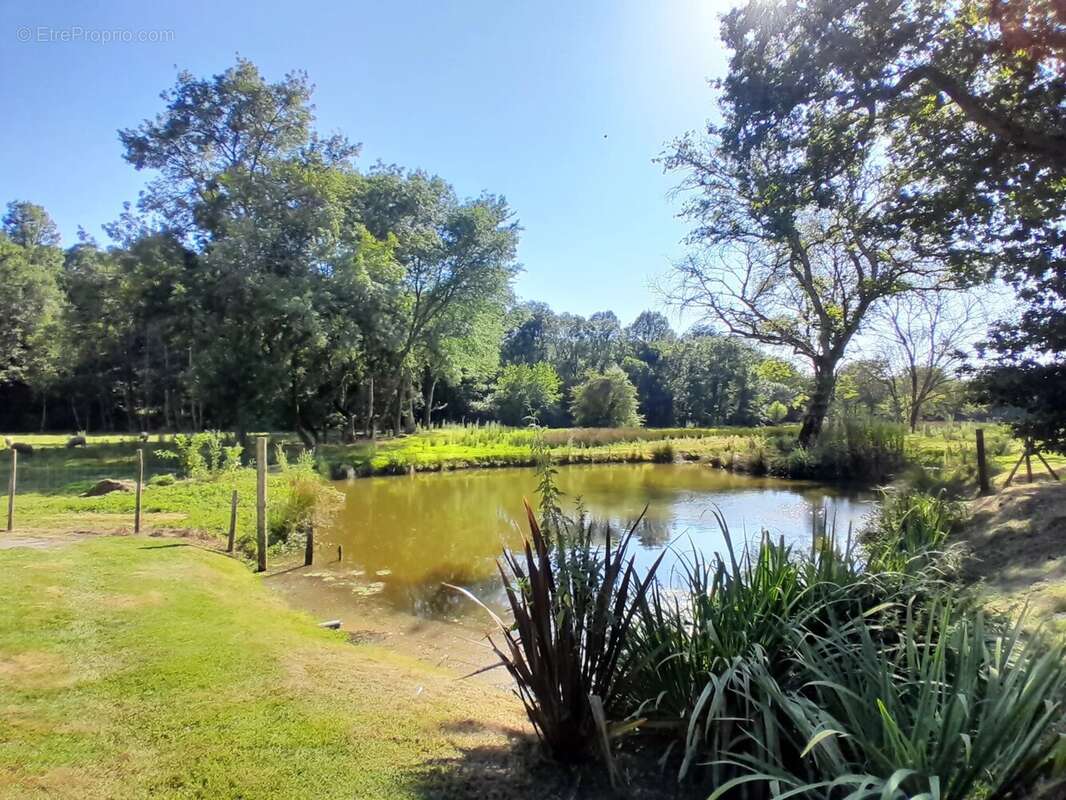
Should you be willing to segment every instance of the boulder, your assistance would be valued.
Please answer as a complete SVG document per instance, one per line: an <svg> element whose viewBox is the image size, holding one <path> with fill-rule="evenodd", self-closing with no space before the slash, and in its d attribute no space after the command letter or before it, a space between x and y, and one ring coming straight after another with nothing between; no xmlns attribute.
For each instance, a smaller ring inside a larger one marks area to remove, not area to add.
<svg viewBox="0 0 1066 800"><path fill-rule="evenodd" d="M135 490L135 485L133 481L127 480L103 479L97 483L82 495L84 497L96 497L119 491L124 492L130 492Z"/></svg>
<svg viewBox="0 0 1066 800"><path fill-rule="evenodd" d="M86 446L87 442L85 436L80 435L76 435L69 438L66 444L66 448L75 448L81 446Z"/></svg>

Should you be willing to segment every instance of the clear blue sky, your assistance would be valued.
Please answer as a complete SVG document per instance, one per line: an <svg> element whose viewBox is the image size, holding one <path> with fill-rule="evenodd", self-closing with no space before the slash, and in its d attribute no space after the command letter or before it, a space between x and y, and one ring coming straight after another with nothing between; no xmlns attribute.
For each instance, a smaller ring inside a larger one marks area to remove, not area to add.
<svg viewBox="0 0 1066 800"><path fill-rule="evenodd" d="M161 110L158 93L172 84L179 67L204 76L230 67L238 53L253 60L270 80L294 68L306 69L316 86L317 127L363 143L362 166L381 160L438 172L467 196L486 190L507 196L522 225L520 296L549 302L556 309L586 314L610 307L627 323L642 309L659 304L648 284L684 251L679 241L686 230L668 193L676 181L651 162L670 138L702 125L715 109L707 78L720 76L726 67L716 19L729 0L580 0L576 2L276 2L245 3L193 0L172 4L136 2L22 3L4 0L0 9L0 95L5 112L0 131L0 202L23 198L46 206L70 244L80 225L102 240L101 225L116 218L124 200L134 200L147 177L125 164L115 132ZM40 41L82 31L173 31L162 43Z"/></svg>

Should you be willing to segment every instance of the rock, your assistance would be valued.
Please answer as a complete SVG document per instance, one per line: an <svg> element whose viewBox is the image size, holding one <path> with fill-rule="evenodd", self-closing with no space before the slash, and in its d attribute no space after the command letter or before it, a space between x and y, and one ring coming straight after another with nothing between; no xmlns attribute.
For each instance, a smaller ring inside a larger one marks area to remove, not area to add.
<svg viewBox="0 0 1066 800"><path fill-rule="evenodd" d="M354 466L346 463L332 465L331 470L331 478L334 480L351 480L357 478L357 472Z"/></svg>
<svg viewBox="0 0 1066 800"><path fill-rule="evenodd" d="M81 446L86 446L87 442L85 437L80 435L75 435L68 439L66 446L68 448L75 448Z"/></svg>
<svg viewBox="0 0 1066 800"><path fill-rule="evenodd" d="M133 481L127 480L103 479L96 484L81 496L85 497L96 497L119 491L126 492L134 491L135 485Z"/></svg>

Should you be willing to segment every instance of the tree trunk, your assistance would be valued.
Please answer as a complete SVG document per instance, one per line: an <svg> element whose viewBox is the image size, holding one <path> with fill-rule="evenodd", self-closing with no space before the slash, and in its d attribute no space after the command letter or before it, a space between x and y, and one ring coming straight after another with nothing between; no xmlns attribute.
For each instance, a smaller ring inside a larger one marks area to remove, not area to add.
<svg viewBox="0 0 1066 800"><path fill-rule="evenodd" d="M799 438L799 444L805 448L813 445L817 440L820 434L834 393L836 377L835 372L836 361L831 363L816 366L813 390L804 413Z"/></svg>
<svg viewBox="0 0 1066 800"><path fill-rule="evenodd" d="M302 420L296 421L296 432L307 450L314 450L317 445L317 438L314 431L304 425Z"/></svg>
<svg viewBox="0 0 1066 800"><path fill-rule="evenodd" d="M42 392L41 403L41 414L39 432L44 433L46 427L47 417L47 394Z"/></svg>
<svg viewBox="0 0 1066 800"><path fill-rule="evenodd" d="M402 430L403 404L404 400L405 378L402 368L397 374L396 379L396 384L394 410L394 416L393 435L398 436Z"/></svg>
<svg viewBox="0 0 1066 800"><path fill-rule="evenodd" d="M435 388L438 382L438 378L433 377L429 383L425 398L424 421L424 426L427 430L431 428L432 422L432 416Z"/></svg>
<svg viewBox="0 0 1066 800"><path fill-rule="evenodd" d="M376 438L375 395L375 387L373 374L371 375L368 382L367 399L366 432L367 437L373 440Z"/></svg>

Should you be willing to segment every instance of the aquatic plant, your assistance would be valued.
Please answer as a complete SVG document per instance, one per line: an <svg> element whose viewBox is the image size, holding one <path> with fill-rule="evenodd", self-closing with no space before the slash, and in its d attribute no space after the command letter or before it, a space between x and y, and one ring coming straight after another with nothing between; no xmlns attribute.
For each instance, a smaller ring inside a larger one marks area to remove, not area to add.
<svg viewBox="0 0 1066 800"><path fill-rule="evenodd" d="M760 796L868 800L949 800L1030 798L1039 782L1044 797L1063 784L1066 742L1058 733L1066 681L1063 646L1023 635L1021 621L1004 631L988 623L982 612L957 614L950 598L934 597L921 612L909 605L894 642L886 643L881 625L863 614L827 631L797 630L787 681L781 680L766 657L751 662L742 692L755 711L745 719L752 747L738 748L739 738L719 753L719 761L746 771L717 787L710 800L757 791Z"/></svg>
<svg viewBox="0 0 1066 800"><path fill-rule="evenodd" d="M944 491L934 495L912 490L887 490L882 493L882 500L878 513L861 533L870 571L897 572L913 571L922 567L942 553L946 546L949 535L960 527L963 517L962 504L947 499Z"/></svg>

